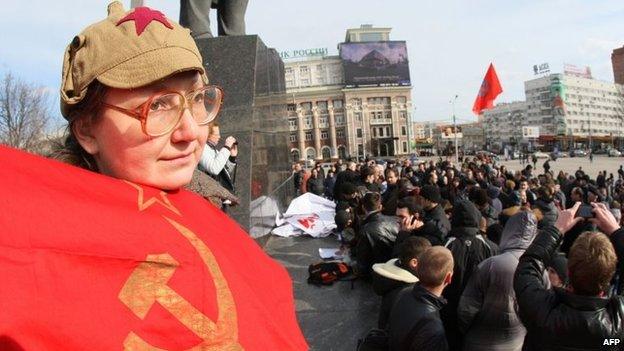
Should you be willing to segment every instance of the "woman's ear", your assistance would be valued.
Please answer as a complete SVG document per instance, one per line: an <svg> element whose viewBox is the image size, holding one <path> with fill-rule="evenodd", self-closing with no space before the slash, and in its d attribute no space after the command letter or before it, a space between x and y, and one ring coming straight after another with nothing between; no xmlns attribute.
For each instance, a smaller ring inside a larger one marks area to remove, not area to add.
<svg viewBox="0 0 624 351"><path fill-rule="evenodd" d="M94 126L90 118L80 118L72 123L72 131L78 142L82 147L85 151L91 155L95 155L99 152L99 148L97 140L94 136L93 131Z"/></svg>

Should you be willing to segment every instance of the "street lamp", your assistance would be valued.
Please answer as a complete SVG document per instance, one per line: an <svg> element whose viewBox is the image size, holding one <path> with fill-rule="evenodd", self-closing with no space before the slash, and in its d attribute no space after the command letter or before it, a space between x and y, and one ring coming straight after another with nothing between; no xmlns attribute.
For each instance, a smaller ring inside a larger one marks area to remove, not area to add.
<svg viewBox="0 0 624 351"><path fill-rule="evenodd" d="M458 146L457 133L456 117L455 112L455 103L458 97L457 93L452 100L449 102L452 103L453 119L454 140L455 142L455 160L456 164L459 164Z"/></svg>

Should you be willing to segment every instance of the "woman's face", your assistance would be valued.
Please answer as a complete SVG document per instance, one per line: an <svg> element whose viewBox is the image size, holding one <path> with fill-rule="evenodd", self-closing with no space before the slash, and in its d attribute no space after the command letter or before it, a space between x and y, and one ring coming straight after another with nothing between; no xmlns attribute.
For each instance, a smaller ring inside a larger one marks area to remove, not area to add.
<svg viewBox="0 0 624 351"><path fill-rule="evenodd" d="M86 141L81 138L81 144L95 159L101 173L117 178L166 190L175 190L188 184L191 180L193 172L199 161L207 138L208 126L199 126L193 118L189 109L185 109L179 122L171 132L157 137L150 137L143 133L140 121L110 108L104 108L94 123L89 126L89 137ZM201 77L197 72L185 72L151 85L131 90L119 89L109 89L105 99L106 103L132 110L146 101L153 95L165 91L174 91L185 95L204 86Z"/></svg>

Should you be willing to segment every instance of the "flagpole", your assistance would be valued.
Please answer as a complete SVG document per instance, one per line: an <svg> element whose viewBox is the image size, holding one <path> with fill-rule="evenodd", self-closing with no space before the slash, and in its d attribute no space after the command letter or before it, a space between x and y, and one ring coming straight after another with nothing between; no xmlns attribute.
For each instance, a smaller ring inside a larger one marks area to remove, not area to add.
<svg viewBox="0 0 624 351"><path fill-rule="evenodd" d="M457 133L456 117L455 110L455 103L459 95L455 95L452 101L453 119L454 138L455 144L455 162L458 167L459 165L458 144Z"/></svg>

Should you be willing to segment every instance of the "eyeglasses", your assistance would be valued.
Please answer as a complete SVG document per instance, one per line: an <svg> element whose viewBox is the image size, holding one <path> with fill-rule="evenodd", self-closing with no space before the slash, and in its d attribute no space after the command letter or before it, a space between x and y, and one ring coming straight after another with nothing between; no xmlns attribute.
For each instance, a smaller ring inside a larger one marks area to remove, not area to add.
<svg viewBox="0 0 624 351"><path fill-rule="evenodd" d="M213 121L217 116L222 104L223 96L223 92L221 88L217 86L210 85L197 90L190 92L185 96L177 92L171 92L167 91L156 94L134 109L127 109L103 102L104 106L125 114L140 121L143 133L152 137L156 137L164 135L172 131L180 121L185 109L188 108L196 123L201 126L206 125Z"/></svg>

